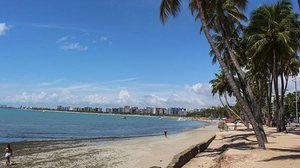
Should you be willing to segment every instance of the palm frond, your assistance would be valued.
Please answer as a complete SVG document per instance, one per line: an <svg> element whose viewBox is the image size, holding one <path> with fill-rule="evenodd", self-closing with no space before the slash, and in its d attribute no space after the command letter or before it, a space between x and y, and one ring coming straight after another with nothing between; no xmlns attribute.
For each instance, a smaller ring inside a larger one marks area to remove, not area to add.
<svg viewBox="0 0 300 168"><path fill-rule="evenodd" d="M163 23L165 23L168 19L170 15L174 16L174 17L180 12L181 2L180 0L162 0L160 7L160 18Z"/></svg>

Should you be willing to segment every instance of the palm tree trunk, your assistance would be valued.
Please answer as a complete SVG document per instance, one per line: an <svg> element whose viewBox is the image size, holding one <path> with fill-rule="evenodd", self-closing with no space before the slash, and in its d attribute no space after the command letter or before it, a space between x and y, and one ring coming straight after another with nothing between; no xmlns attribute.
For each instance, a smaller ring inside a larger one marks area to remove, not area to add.
<svg viewBox="0 0 300 168"><path fill-rule="evenodd" d="M272 99L272 91L273 81L272 83L273 79L273 76L271 75L269 79L268 95L267 97L268 111L268 126L272 126L271 122L272 120L272 101L271 103Z"/></svg>
<svg viewBox="0 0 300 168"><path fill-rule="evenodd" d="M277 120L276 121L277 132L281 132L281 127L280 122L281 124L280 117L281 119L280 115L279 110L280 112L280 105L279 90L278 83L277 66L277 62L275 48L273 45L273 72L272 71L273 75L274 86L276 102L275 115Z"/></svg>
<svg viewBox="0 0 300 168"><path fill-rule="evenodd" d="M219 99L223 107L225 107L225 105L221 97L221 95L219 95Z"/></svg>
<svg viewBox="0 0 300 168"><path fill-rule="evenodd" d="M231 112L231 113L235 115L235 117L237 117L246 127L248 131L249 129L249 122L247 121L249 121L245 115L245 120L242 119L230 106L228 102L227 96L225 95L224 95L227 106L227 107Z"/></svg>
<svg viewBox="0 0 300 168"><path fill-rule="evenodd" d="M246 87L246 91L244 97L248 97L249 103L251 104L252 110L255 114L255 117L261 132L264 137L263 137L266 143L267 142L267 138L265 132L263 128L263 123L261 117L261 112L259 109L258 105L255 100L255 97L249 84L249 83L245 77L245 74L237 60L236 56L231 46L228 34L225 27L224 29L223 24L219 21L220 22L219 24L222 31L223 35L225 38L225 43L227 47L230 58L234 65L238 73L238 75L240 78L241 83ZM222 12L219 13L223 14ZM224 15L223 17L225 17Z"/></svg>
<svg viewBox="0 0 300 168"><path fill-rule="evenodd" d="M284 115L284 111L285 107L284 106L284 101L285 89L284 76L282 72L281 75L281 102L280 100L281 104L280 102L281 108L280 112L281 124L281 130L284 131L286 130L285 123L286 123Z"/></svg>
<svg viewBox="0 0 300 168"><path fill-rule="evenodd" d="M225 100L227 105L225 105L221 97L221 95L219 95L219 99L223 107L229 110L233 115L234 116L241 120L241 121L247 128L248 131L249 129L249 123L241 118L229 105L227 98L226 94L225 96L224 94Z"/></svg>
<svg viewBox="0 0 300 168"><path fill-rule="evenodd" d="M260 106L256 103L254 94L253 93L248 81L246 80L245 75L245 74L239 64L229 42L228 36L227 36L225 31L223 28L225 38L226 38L225 42L231 59L235 66L235 67L237 70L241 80L240 80L246 88L246 91L244 96L249 98L246 100L249 100L256 119L259 129L261 132L263 136L264 141L267 142L268 142L263 126L263 123L261 117L261 113Z"/></svg>
<svg viewBox="0 0 300 168"><path fill-rule="evenodd" d="M230 58L234 65L241 80L240 81L246 86L246 90L245 95L248 96L254 109L256 108L255 97L249 84L249 83L245 77L246 76L239 63L237 60L236 55L234 52L230 43L230 38L226 30L227 30L225 26L225 29L223 25L220 20L219 22L220 28L224 37L225 37L225 44L227 47ZM226 16L222 15L223 18L226 18L224 17ZM220 14L223 14L223 12L220 12ZM218 1L219 3L221 2L219 1Z"/></svg>
<svg viewBox="0 0 300 168"><path fill-rule="evenodd" d="M241 95L236 83L235 82L227 66L223 60L221 55L217 48L216 47L207 27L206 21L203 9L201 4L202 3L197 0L196 4L199 10L200 20L201 18L202 27L206 37L218 60L229 84L232 89L234 94L246 115L249 119L255 133L258 142L259 148L265 149L265 141L256 121L254 117L251 109L248 104Z"/></svg>
<svg viewBox="0 0 300 168"><path fill-rule="evenodd" d="M260 92L257 105L258 105L256 111L255 115L256 119L257 123L258 121L258 126L263 135L263 137L266 143L268 143L267 137L264 130L263 126L262 113L262 94L263 96L262 90L262 86L260 78L258 81L258 85L259 91Z"/></svg>

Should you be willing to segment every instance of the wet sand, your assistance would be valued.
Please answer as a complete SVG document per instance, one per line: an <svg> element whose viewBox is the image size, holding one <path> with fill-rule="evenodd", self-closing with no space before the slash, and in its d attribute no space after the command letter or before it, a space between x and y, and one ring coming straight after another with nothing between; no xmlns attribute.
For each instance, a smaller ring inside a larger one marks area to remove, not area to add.
<svg viewBox="0 0 300 168"><path fill-rule="evenodd" d="M211 125L203 128L199 128L176 134L170 135L166 138L162 135L161 136L145 137L126 139L111 139L107 140L99 139L86 139L80 140L48 141L24 142L13 143L11 144L14 151L13 164L11 167L20 168L28 167L35 168L54 168L59 167L78 168L85 167L94 168L105 167L110 168L114 167L119 168L129 168L133 167L148 168L152 166L166 167L171 161L174 156L191 146L206 141L213 136L218 131L216 125ZM3 166L5 162L4 157L1 162L2 162ZM5 147L5 144L0 144L4 147Z"/></svg>

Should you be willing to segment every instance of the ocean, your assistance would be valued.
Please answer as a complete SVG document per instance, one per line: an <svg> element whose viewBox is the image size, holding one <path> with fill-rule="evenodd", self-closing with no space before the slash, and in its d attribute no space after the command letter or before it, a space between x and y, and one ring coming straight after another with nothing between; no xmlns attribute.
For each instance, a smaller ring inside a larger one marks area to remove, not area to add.
<svg viewBox="0 0 300 168"><path fill-rule="evenodd" d="M29 110L7 109L0 109L0 143L9 142L29 141L48 140L80 139L87 138L125 138L147 136L162 135L165 128L167 128L169 135L198 127L209 125L205 122L195 121L179 121L175 119L169 118L148 117L138 116L126 116L126 120L122 115L98 114L76 113L64 112L60 112Z"/></svg>

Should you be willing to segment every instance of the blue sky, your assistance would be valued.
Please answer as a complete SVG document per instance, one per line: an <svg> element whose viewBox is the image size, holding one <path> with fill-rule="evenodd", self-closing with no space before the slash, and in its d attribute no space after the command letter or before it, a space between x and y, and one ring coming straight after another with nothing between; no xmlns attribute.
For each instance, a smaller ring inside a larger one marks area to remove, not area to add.
<svg viewBox="0 0 300 168"><path fill-rule="evenodd" d="M129 105L134 106L159 106L163 107L176 106L191 108L200 108L219 104L218 98L211 96L209 82L218 70L218 65L212 65L209 55L209 47L204 36L199 34L199 22L196 22L187 9L185 2L181 13L176 19L170 19L164 26L159 19L159 10L160 0L129 0L125 1L111 0L91 0L87 1L75 0L53 0L49 1L29 0L24 1L6 0L1 2L0 13L0 56L1 60L0 83L0 104L46 106L54 107L58 105L85 106L100 106L104 107ZM272 0L250 1L247 12L264 2L276 2Z"/></svg>

